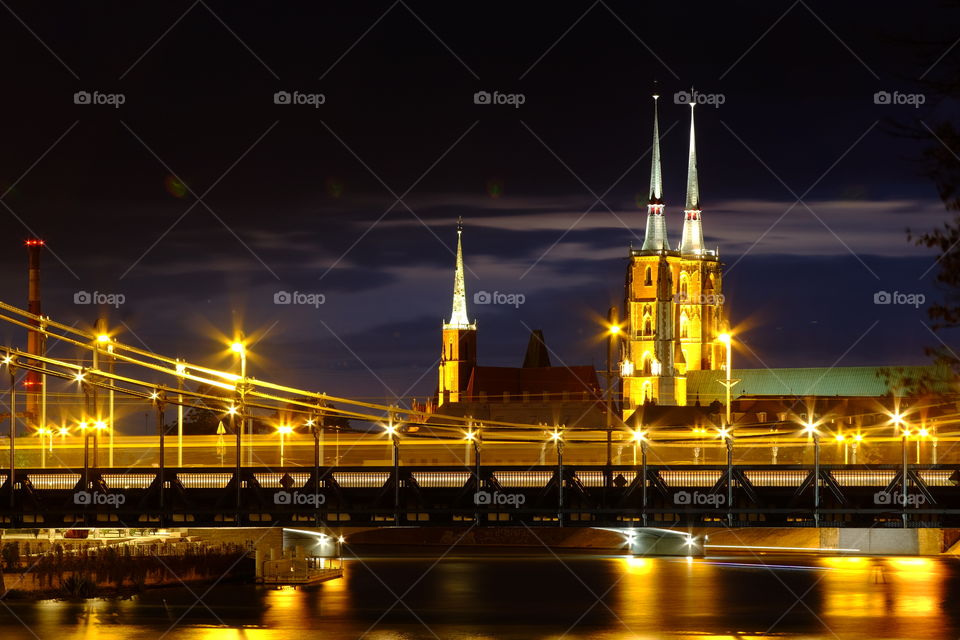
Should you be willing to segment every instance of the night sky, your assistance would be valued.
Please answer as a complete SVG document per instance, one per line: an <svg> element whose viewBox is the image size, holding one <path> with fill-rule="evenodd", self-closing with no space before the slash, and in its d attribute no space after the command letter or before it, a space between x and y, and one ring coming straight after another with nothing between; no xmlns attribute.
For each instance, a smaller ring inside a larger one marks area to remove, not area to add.
<svg viewBox="0 0 960 640"><path fill-rule="evenodd" d="M92 325L99 308L74 302L76 292L124 295L124 304L107 310L118 339L189 360L228 365L221 340L241 325L254 339L251 374L337 395L385 400L434 392L441 320L450 314L457 216L463 216L470 317L478 320L480 360L486 364L519 366L530 328L542 328L556 364L602 364L598 317L622 299L628 245L643 242L652 124L651 86L659 81L666 213L671 244L680 242L690 107L674 103L674 93L691 88L724 101L696 109L704 234L726 265L724 291L742 346L735 366L801 366L919 364L937 340L926 327L926 306L874 305L876 291L921 293L934 300L934 255L909 243L904 230L932 228L948 215L917 161L925 143L893 135L893 124L956 118L957 104L928 95L923 107L874 103L876 91L914 93L930 62L910 39L933 41L942 54L960 34L960 14L933 2L901 3L562 3L286 2L40 3L16 0L0 7L0 55L5 62L0 125L0 267L0 299L26 307L26 237L44 237L44 312L64 322ZM478 290L524 296L520 306L472 304ZM280 291L323 295L321 306L273 304ZM520 106L473 103L476 91L524 95ZM323 105L273 103L277 91L324 95ZM123 105L74 103L79 92L123 95ZM5 340L25 345L23 333L4 327ZM77 357L61 344L50 355Z"/></svg>

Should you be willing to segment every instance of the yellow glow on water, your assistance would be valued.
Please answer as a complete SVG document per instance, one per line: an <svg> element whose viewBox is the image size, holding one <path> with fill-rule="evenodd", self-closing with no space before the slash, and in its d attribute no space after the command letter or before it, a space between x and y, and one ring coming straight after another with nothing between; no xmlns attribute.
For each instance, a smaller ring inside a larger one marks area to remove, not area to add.
<svg viewBox="0 0 960 640"><path fill-rule="evenodd" d="M871 559L864 557L825 557L821 559L821 563L826 566L831 568L853 570L857 569L862 570L868 568Z"/></svg>
<svg viewBox="0 0 960 640"><path fill-rule="evenodd" d="M860 557L856 558L823 558L820 563L829 568L821 581L824 591L823 619L827 625L831 625L831 619L874 618L885 620L885 628L894 635L911 636L904 629L902 634L895 626L918 617L929 619L931 626L936 626L936 619L943 614L945 571L941 562L932 558L908 557Z"/></svg>
<svg viewBox="0 0 960 640"><path fill-rule="evenodd" d="M652 562L650 558L629 556L624 559L627 572L632 574L643 573L649 573L652 568Z"/></svg>

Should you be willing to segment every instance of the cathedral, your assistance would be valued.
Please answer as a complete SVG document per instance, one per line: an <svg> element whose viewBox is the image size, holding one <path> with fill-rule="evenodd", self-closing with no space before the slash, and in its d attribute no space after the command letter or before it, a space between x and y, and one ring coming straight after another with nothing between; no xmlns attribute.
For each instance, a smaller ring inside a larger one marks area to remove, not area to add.
<svg viewBox="0 0 960 640"><path fill-rule="evenodd" d="M717 251L705 248L701 221L693 105L691 109L688 171L682 235L679 245L671 247L668 240L665 204L663 196L658 115L658 95L654 95L654 123L650 186L644 243L640 249L630 248L625 287L624 323L617 335L622 339L620 368L621 418L626 420L643 404L682 406L688 404L687 372L722 369L724 346L717 338L725 329L720 262ZM462 224L458 224L452 314L442 325L442 344L435 406L448 409L494 395L505 403L533 394L546 403L574 397L589 405L602 401L594 372L587 367L523 367L516 369L477 367L477 325L468 319L462 245Z"/></svg>
<svg viewBox="0 0 960 640"><path fill-rule="evenodd" d="M735 385L730 396L731 423L793 427L791 420L829 420L828 431L840 435L846 430L886 426L899 398L917 394L915 380L931 379L940 392L949 388L950 373L930 367L822 367L726 370L730 334L722 287L722 268L717 249L708 249L704 242L696 150L694 104L690 105L689 153L682 230L679 243L672 246L668 240L666 204L663 191L657 95L653 96L653 142L645 234L641 248L629 247L622 310L611 310L610 345L619 385L612 393L617 419L630 426L691 426L707 420L718 425L726 421L715 407L726 401L726 387ZM598 427L607 423L607 396L597 378L607 374L591 365L552 367L542 331L534 331L521 367L482 367L477 360L477 325L468 318L462 243L462 225L458 225L452 313L443 323L437 390L433 400L423 405L424 412L533 424ZM934 413L926 412L921 419L935 421Z"/></svg>
<svg viewBox="0 0 960 640"><path fill-rule="evenodd" d="M681 406L688 404L686 373L690 371L721 369L725 364L721 356L725 347L717 337L726 330L721 289L722 268L717 251L707 249L704 244L699 193L694 117L694 104L690 105L690 130L686 193L681 242L672 248L668 240L665 204L663 193L657 106L659 95L654 95L654 123L650 185L645 236L641 248L630 248L625 288L623 340L624 356L621 364L622 410L625 419L644 403Z"/></svg>

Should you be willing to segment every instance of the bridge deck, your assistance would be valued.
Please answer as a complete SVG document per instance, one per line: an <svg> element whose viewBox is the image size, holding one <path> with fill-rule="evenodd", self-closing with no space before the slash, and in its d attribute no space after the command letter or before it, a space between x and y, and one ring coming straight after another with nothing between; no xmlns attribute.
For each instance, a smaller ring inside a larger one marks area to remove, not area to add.
<svg viewBox="0 0 960 640"><path fill-rule="evenodd" d="M960 464L943 465L825 465L818 468L803 465L573 466L439 466L286 468L243 467L238 480L235 468L212 467L125 469L17 469L13 483L8 470L0 470L0 527L108 527L316 525L350 526L447 525L456 524L550 526L809 526L960 527Z"/></svg>

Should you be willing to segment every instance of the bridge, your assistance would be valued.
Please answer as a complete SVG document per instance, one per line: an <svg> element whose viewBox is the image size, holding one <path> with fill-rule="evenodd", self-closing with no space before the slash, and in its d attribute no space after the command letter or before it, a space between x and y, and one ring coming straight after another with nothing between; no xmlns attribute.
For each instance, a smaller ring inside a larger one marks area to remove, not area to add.
<svg viewBox="0 0 960 640"><path fill-rule="evenodd" d="M0 525L15 528L310 526L443 526L690 527L960 527L960 465L908 465L907 472L895 465L833 465L814 468L797 465L567 466L560 464L545 466L424 466L287 468L243 467L240 473L221 467L145 469L19 469L14 476L0 474Z"/></svg>
<svg viewBox="0 0 960 640"><path fill-rule="evenodd" d="M871 427L845 434L827 420L792 416L765 423L673 426L566 428L562 425L527 424L430 413L413 406L386 405L332 396L246 376L246 344L231 345L241 364L239 373L156 354L121 342L110 336L78 329L0 302L0 320L78 349L90 359L66 360L0 345L0 369L8 372L6 434L0 428L0 461L0 528L235 526L387 526L690 527L695 526L896 527L960 527L960 415L946 415L932 434L919 423L923 406L912 407L916 414L879 406ZM200 408L221 418L216 433L188 435L168 415ZM369 426L365 432L330 428L333 418L347 418ZM48 382L59 384L56 420L49 420ZM253 433L252 418L275 420L273 433ZM145 434L131 435L131 417L147 415ZM19 389L24 378L35 385Z"/></svg>

